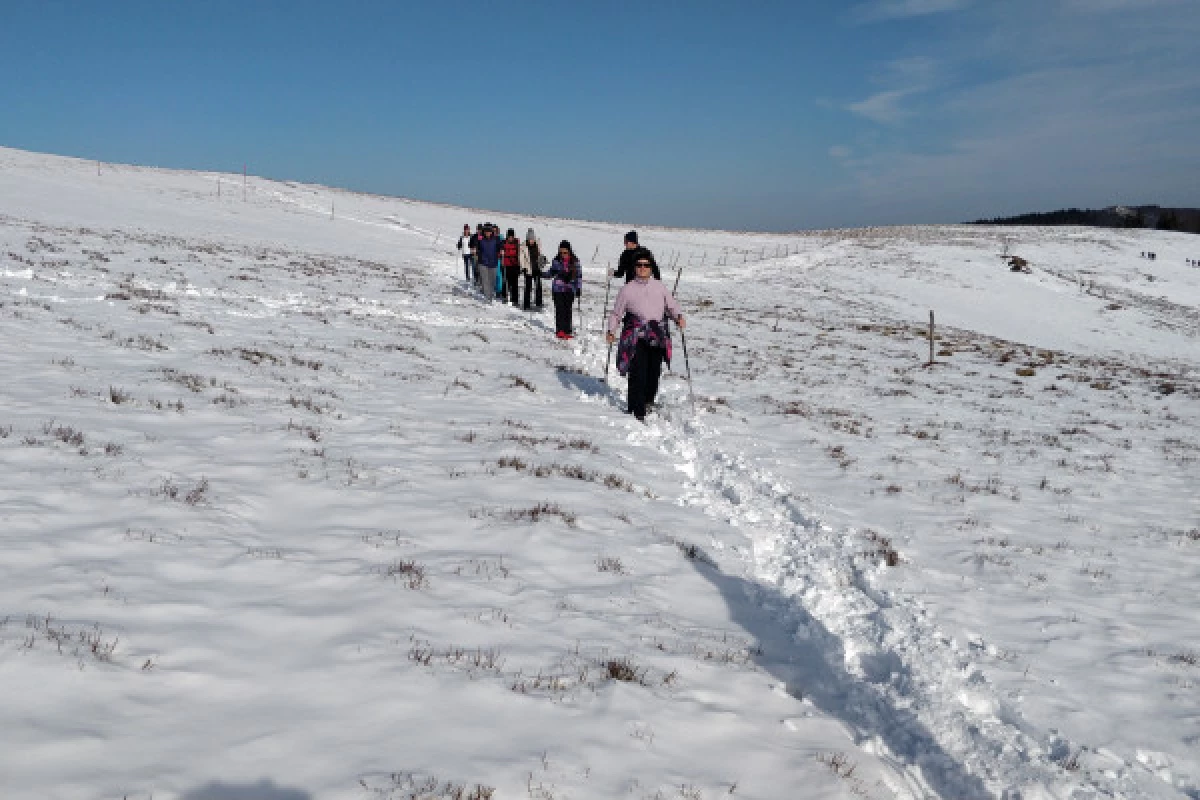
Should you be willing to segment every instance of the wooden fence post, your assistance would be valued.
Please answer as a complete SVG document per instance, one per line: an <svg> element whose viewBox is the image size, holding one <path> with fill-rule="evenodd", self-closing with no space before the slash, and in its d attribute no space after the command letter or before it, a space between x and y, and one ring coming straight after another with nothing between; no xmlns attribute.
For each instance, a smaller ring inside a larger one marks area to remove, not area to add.
<svg viewBox="0 0 1200 800"><path fill-rule="evenodd" d="M929 327L928 331L929 349L929 363L931 366L934 362L935 351L934 350L935 324L934 312L932 309L929 315Z"/></svg>

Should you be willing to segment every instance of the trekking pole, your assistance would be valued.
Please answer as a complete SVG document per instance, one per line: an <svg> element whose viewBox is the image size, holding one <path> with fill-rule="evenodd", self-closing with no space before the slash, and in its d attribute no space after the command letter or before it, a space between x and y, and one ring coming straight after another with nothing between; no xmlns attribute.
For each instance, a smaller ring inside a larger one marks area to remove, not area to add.
<svg viewBox="0 0 1200 800"><path fill-rule="evenodd" d="M576 294L577 304L577 308L579 316L579 330L585 332L586 328L584 321L581 294ZM587 348L587 338L585 335L581 337L581 342L585 351Z"/></svg>
<svg viewBox="0 0 1200 800"><path fill-rule="evenodd" d="M601 335L603 335L607 326L608 303L610 292L612 279L611 264L611 260L606 266L607 277L606 284L606 291L603 309L603 314L601 318ZM611 359L612 346L610 342L608 349L608 356L605 369L604 382L607 382L607 378Z"/></svg>
<svg viewBox="0 0 1200 800"><path fill-rule="evenodd" d="M689 387L689 397L693 413L695 415L695 402L688 354L684 329L680 326L680 337L685 359L685 366L687 374L687 378Z"/></svg>

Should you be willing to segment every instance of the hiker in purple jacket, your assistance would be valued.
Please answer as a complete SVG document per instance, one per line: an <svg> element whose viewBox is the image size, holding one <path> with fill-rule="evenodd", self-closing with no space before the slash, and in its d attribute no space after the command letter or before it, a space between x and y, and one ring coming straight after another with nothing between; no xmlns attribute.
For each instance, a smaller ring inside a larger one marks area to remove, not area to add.
<svg viewBox="0 0 1200 800"><path fill-rule="evenodd" d="M611 344L620 335L617 364L619 373L628 377L628 412L643 421L648 407L654 405L663 362L670 363L671 351L670 333L665 323L667 318L673 319L681 329L685 329L685 321L677 301L662 281L653 278L654 258L649 250L639 247L633 259L635 278L620 290L607 322L607 341Z"/></svg>
<svg viewBox="0 0 1200 800"><path fill-rule="evenodd" d="M569 340L573 338L572 315L572 308L576 297L581 295L582 288L581 265L569 241L563 240L547 274L553 279L551 287L553 303L555 307L556 338Z"/></svg>

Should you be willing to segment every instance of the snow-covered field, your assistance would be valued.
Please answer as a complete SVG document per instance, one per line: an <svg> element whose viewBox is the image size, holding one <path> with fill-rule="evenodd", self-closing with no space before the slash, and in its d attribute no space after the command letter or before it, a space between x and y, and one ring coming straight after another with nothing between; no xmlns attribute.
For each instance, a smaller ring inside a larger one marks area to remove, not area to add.
<svg viewBox="0 0 1200 800"><path fill-rule="evenodd" d="M624 381L602 382L604 271L628 226L518 217L250 178L207 174L114 166L0 149L0 537L0 798L307 800L402 798L1200 798L1200 357L1200 237L1147 231L921 227L768 235L639 228L661 261L686 266L680 286L697 404L690 408L681 343L657 413L643 426L622 413ZM483 304L463 285L453 240L463 223L486 220L572 242L585 261L584 334L567 344L553 339L550 316ZM1004 240L1034 271L1012 274L999 257ZM926 367L929 310L938 315L937 363Z"/></svg>

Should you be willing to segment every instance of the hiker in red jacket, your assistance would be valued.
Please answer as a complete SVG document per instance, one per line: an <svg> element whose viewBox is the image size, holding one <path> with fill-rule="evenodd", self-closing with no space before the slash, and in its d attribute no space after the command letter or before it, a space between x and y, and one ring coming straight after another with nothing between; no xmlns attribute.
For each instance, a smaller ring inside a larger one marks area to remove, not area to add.
<svg viewBox="0 0 1200 800"><path fill-rule="evenodd" d="M507 292L509 301L514 306L519 306L518 280L520 273L520 257L521 243L516 237L514 229L509 228L501 248L501 256L505 288Z"/></svg>

